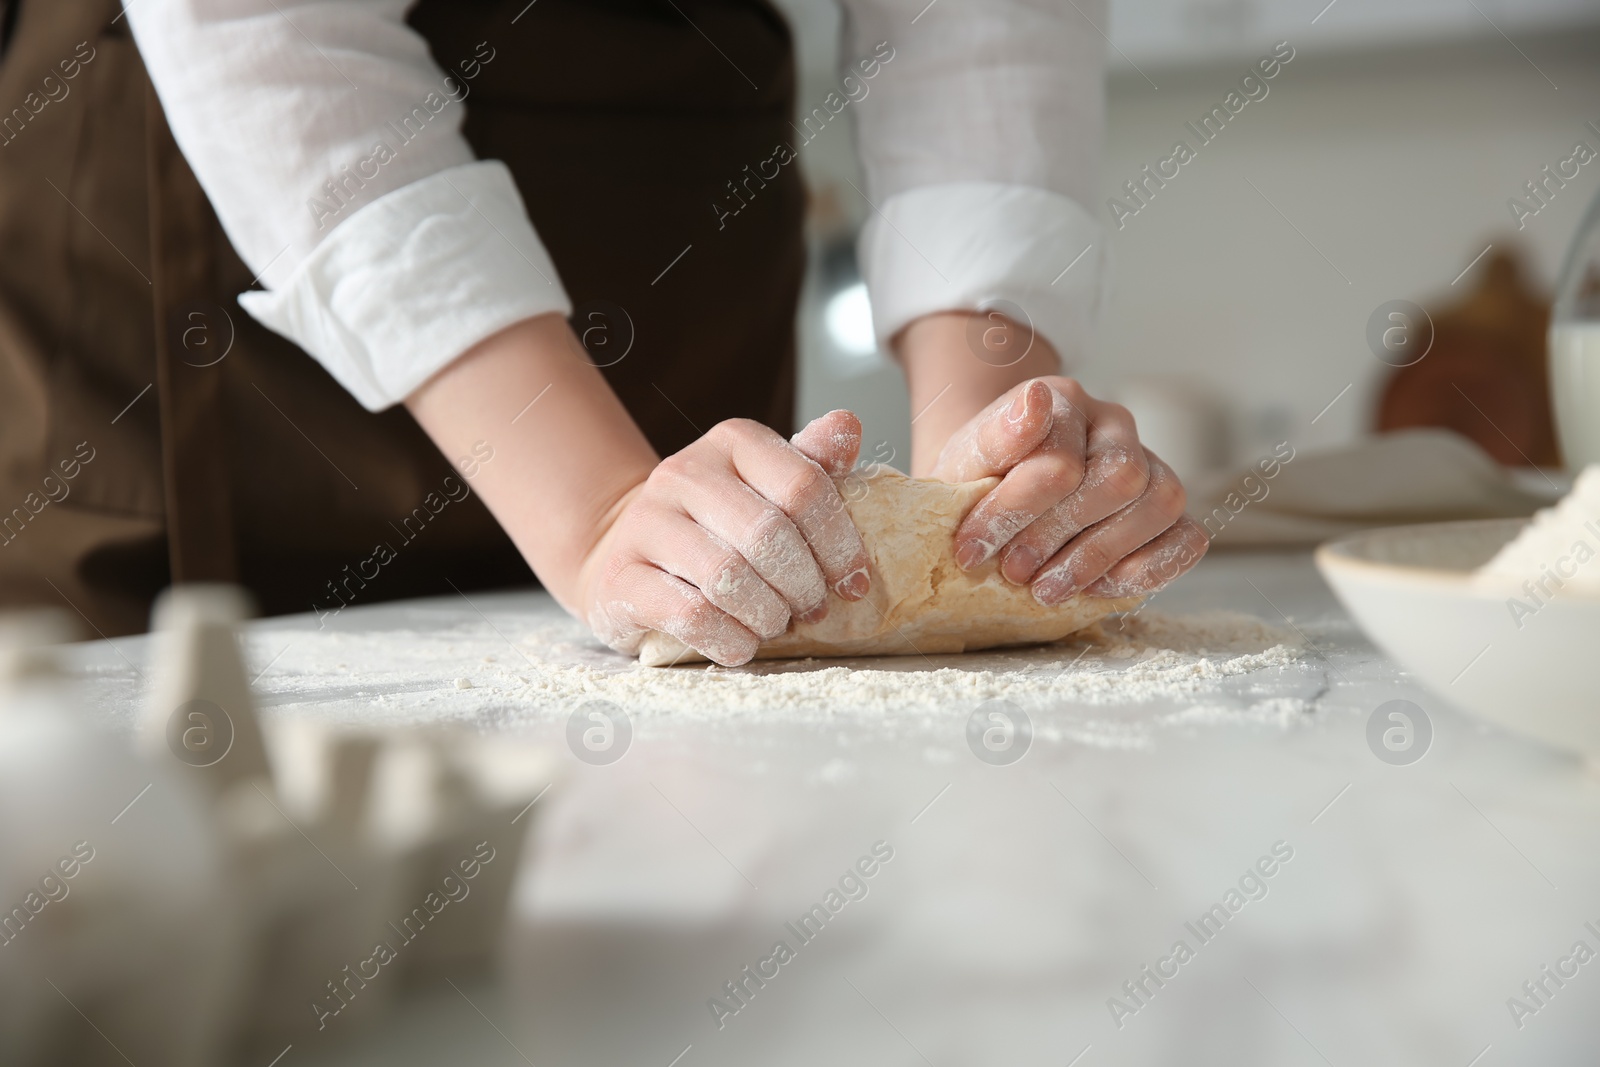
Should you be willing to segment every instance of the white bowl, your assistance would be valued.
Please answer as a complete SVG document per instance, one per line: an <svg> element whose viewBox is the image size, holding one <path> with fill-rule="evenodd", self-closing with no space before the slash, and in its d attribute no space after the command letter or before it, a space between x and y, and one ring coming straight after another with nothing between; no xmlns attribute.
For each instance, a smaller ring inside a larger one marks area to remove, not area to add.
<svg viewBox="0 0 1600 1067"><path fill-rule="evenodd" d="M1381 529L1333 540L1317 549L1316 564L1337 595L1368 636L1385 652L1446 700L1506 727L1600 760L1600 598L1566 589L1538 606L1529 592L1510 581L1485 580L1472 574L1520 531L1527 519L1499 519L1452 522ZM1513 613L1513 598L1532 610Z"/></svg>

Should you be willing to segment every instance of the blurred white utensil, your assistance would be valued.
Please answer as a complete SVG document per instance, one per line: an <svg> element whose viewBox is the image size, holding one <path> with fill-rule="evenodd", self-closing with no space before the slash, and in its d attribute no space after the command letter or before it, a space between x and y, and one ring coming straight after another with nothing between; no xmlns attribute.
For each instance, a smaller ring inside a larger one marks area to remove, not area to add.
<svg viewBox="0 0 1600 1067"><path fill-rule="evenodd" d="M1510 580L1499 582L1472 574L1520 531L1526 519L1447 522L1376 530L1327 543L1316 552L1317 565L1346 608L1376 644L1446 700L1513 730L1586 755L1594 767L1600 759L1600 679L1593 660L1600 643L1600 598L1568 590L1544 602L1533 615L1512 611L1512 599L1525 600L1527 592Z"/></svg>

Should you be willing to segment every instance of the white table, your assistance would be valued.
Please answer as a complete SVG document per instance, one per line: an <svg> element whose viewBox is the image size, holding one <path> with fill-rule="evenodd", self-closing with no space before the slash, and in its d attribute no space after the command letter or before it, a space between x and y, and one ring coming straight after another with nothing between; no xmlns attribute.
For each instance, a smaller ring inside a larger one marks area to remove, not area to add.
<svg viewBox="0 0 1600 1067"><path fill-rule="evenodd" d="M1587 963L1518 1028L1506 1003L1582 939L1599 952L1600 850L1600 786L1575 759L1479 723L1416 687L1358 634L1302 554L1214 555L1157 600L1167 613L1228 608L1295 625L1314 646L1295 666L1227 680L1178 704L1051 708L1035 715L1033 748L1012 766L985 765L966 748L967 705L940 715L863 714L844 707L828 719L636 716L631 750L610 766L580 764L538 807L537 838L522 876L504 982L438 990L358 1039L290 1053L299 1064L775 1064L1349 1064L1591 1064L1600 1059L1600 961ZM321 630L310 615L255 623L248 646L266 713L364 722L445 719L534 735L563 750L570 704L546 705L514 685L521 642L562 625L542 595L478 595L347 610ZM82 645L74 660L100 715L127 722L138 700L145 640ZM1365 740L1369 714L1395 697L1424 707L1435 731L1428 755L1407 767L1380 762ZM895 852L812 941L803 945L786 928L880 840ZM1188 928L1276 844L1294 855L1204 944ZM707 1003L783 938L795 953L719 1030ZM1147 727L1121 749L1075 740L1075 725L1112 716ZM1122 983L1144 980L1140 1010L1114 1021L1108 998L1134 1006ZM1187 963L1158 963L1181 937L1194 951ZM1171 974L1159 988L1140 971L1147 964ZM1213 710L1184 718L1184 703Z"/></svg>

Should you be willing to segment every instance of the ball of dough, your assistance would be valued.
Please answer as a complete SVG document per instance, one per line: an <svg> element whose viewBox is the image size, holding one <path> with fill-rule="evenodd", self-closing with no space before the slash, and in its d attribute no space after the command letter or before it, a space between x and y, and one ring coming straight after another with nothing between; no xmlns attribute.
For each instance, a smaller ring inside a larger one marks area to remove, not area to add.
<svg viewBox="0 0 1600 1067"><path fill-rule="evenodd" d="M835 481L870 556L871 591L857 603L830 597L828 617L816 623L791 622L787 632L759 646L757 659L952 653L1059 640L1114 612L1133 610L1144 598L1102 599L1078 595L1055 607L1042 606L1027 587L1010 584L1000 575L997 559L966 572L957 565L953 551L953 534L969 510L1000 481L995 478L963 483L911 478L883 465L868 472L857 471ZM704 657L669 635L651 631L640 644L639 661L649 667L705 662Z"/></svg>

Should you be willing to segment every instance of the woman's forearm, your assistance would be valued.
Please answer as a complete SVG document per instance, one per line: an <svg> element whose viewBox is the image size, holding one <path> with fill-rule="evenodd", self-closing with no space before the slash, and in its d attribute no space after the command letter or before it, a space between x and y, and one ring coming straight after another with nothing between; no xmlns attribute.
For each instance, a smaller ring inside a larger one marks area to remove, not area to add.
<svg viewBox="0 0 1600 1067"><path fill-rule="evenodd" d="M911 322L896 339L895 354L906 374L912 417L912 476L925 477L931 472L940 452L952 434L1008 389L1031 378L1059 373L1059 359L1053 347L1041 336L1033 335L1029 346L1027 331L1005 320L988 318L981 313L949 312L928 315Z"/></svg>
<svg viewBox="0 0 1600 1067"><path fill-rule="evenodd" d="M471 457L485 442L493 451L493 460L478 465L471 483L546 587L570 611L576 600L579 569L632 491L642 484L659 458L587 355L563 317L552 313L520 322L478 343L406 399L407 408L448 458Z"/></svg>

